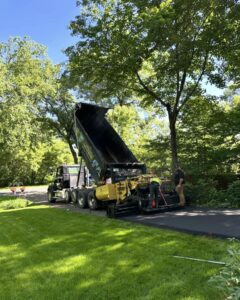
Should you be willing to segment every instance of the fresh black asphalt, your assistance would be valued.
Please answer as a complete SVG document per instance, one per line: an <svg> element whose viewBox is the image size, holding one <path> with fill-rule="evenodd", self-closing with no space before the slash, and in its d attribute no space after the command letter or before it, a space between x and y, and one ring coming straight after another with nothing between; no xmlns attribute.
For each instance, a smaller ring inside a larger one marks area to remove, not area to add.
<svg viewBox="0 0 240 300"><path fill-rule="evenodd" d="M214 236L226 238L234 237L235 238L240 239L240 209L211 209L207 208L185 207L180 210L164 212L165 213L160 213L144 215L135 215L122 217L121 219L142 224L160 228L166 228L173 229L190 233L194 234L198 234L210 236Z"/></svg>
<svg viewBox="0 0 240 300"><path fill-rule="evenodd" d="M122 217L120 219L159 228L167 228L190 233L227 238L234 237L240 240L240 209L215 209L190 207L186 207L179 210L142 215L133 215ZM33 187L26 190L25 197L39 204L47 204L46 187ZM107 213L103 210L97 211L91 211L88 209L80 209L72 204L58 203L50 206L81 213L88 214L92 214L105 217ZM9 190L0 191L0 195L10 195Z"/></svg>

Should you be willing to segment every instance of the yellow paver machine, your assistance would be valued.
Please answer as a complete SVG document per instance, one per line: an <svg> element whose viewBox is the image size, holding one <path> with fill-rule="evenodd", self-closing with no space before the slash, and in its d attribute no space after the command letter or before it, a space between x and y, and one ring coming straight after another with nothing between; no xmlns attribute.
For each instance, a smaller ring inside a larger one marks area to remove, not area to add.
<svg viewBox="0 0 240 300"><path fill-rule="evenodd" d="M109 123L105 117L108 109L100 106L84 103L80 103L76 105L75 114L75 134L80 157L80 165L77 188L72 190L72 199L82 208L89 208L93 210L103 206L107 208L107 216L114 217L122 214L131 213L162 211L179 207L179 202L178 195L172 191L167 193L159 189L159 193L154 200L150 193L150 189L152 174L146 174L146 168L144 164L139 162L117 133Z"/></svg>

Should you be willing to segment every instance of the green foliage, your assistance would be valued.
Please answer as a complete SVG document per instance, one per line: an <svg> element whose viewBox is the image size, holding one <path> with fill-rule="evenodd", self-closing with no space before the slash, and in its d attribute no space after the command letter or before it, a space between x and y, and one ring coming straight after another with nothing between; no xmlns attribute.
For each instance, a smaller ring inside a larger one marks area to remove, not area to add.
<svg viewBox="0 0 240 300"><path fill-rule="evenodd" d="M24 208L30 205L31 205L32 202L28 200L15 197L0 197L0 210L6 210L13 209Z"/></svg>
<svg viewBox="0 0 240 300"><path fill-rule="evenodd" d="M238 180L231 183L227 189L223 190L218 190L216 187L216 182L209 180L208 181L200 179L193 184L189 183L185 184L185 196L189 199L191 204L204 205L210 207L217 207L240 208L240 181Z"/></svg>
<svg viewBox="0 0 240 300"><path fill-rule="evenodd" d="M33 148L26 151L19 151L11 158L11 162L6 165L2 165L0 168L2 171L5 166L5 172L0 177L0 186L7 186L13 182L21 182L26 185L27 184L42 184L51 181L52 177L52 170L56 170L57 166L64 163L69 164L73 164L73 158L69 149L68 145L60 139L50 139L49 142L40 143Z"/></svg>
<svg viewBox="0 0 240 300"><path fill-rule="evenodd" d="M159 98L175 104L176 89L175 84L179 83L178 90L183 97L192 91L206 58L207 75L219 85L222 80L217 81L217 76L214 77L214 71L217 66L211 56L213 54L220 56L221 42L224 37L228 41L232 35L229 28L238 16L231 13L239 6L233 1L225 1L221 3L217 1L198 1L194 3L187 1L164 1L160 4L153 1L116 1L91 1L77 1L82 13L69 25L73 34L82 38L77 44L66 51L69 55L73 82L78 83L83 80L89 85L85 88L91 92L91 84L100 91L105 90L113 94L118 89L122 88L127 89L134 86L143 97L151 102ZM152 95L143 85L137 75L138 71L146 84L156 95Z"/></svg>
<svg viewBox="0 0 240 300"><path fill-rule="evenodd" d="M6 43L0 43L0 186L5 186L14 181L19 181L27 184L42 183L47 180L47 175L50 167L55 167L57 163L64 161L67 163L71 161L68 148L76 155L72 146L73 108L73 99L59 80L60 74L60 70L59 66L55 66L48 58L46 54L46 48L27 38L14 37L9 39ZM59 137L68 143L67 145L54 137ZM51 148L53 152L52 157L49 153ZM55 160L53 163L53 156Z"/></svg>
<svg viewBox="0 0 240 300"><path fill-rule="evenodd" d="M203 205L207 205L211 206L212 203L214 207L218 202L219 204L219 192L216 190L214 182L210 181L207 182L203 180L198 180L194 185L189 183L186 183L184 189L186 197L190 199L190 203L192 204Z"/></svg>
<svg viewBox="0 0 240 300"><path fill-rule="evenodd" d="M0 43L0 63L3 67L4 72L0 72L0 81L2 82L0 90L0 174L5 176L7 180L12 177L16 173L21 172L22 160L26 161L29 156L32 156L39 144L46 140L46 132L43 130L42 125L38 120L38 111L36 105L42 98L52 93L53 87L55 67L51 63L46 56L44 47L26 38L22 39L18 38L10 38L8 42L4 43ZM29 167L26 164L25 168Z"/></svg>
<svg viewBox="0 0 240 300"><path fill-rule="evenodd" d="M213 178L219 175L225 175L229 177L233 174L238 172L238 165L240 149L240 144L238 135L239 133L240 120L239 105L232 99L225 101L217 102L215 99L198 97L192 99L186 106L186 111L181 115L181 120L178 124L178 133L179 155L181 163L186 173L195 177L205 179L210 176Z"/></svg>
<svg viewBox="0 0 240 300"><path fill-rule="evenodd" d="M231 206L232 207L236 208L240 208L240 180L238 180L234 182L228 187L227 193L227 197L229 202Z"/></svg>
<svg viewBox="0 0 240 300"><path fill-rule="evenodd" d="M232 243L228 250L228 259L226 265L222 269L218 275L213 276L209 282L214 285L218 287L226 296L226 299L233 300L239 300L240 298L240 242L236 240L232 240Z"/></svg>
<svg viewBox="0 0 240 300"><path fill-rule="evenodd" d="M47 145L45 145L45 151L38 169L35 175L36 177L36 181L41 184L46 182L50 182L53 178L53 172L55 176L55 174L57 167L62 164L72 164L74 163L73 158L67 144L61 140L60 139L56 139Z"/></svg>
<svg viewBox="0 0 240 300"><path fill-rule="evenodd" d="M75 137L73 128L74 126L74 119L73 117L74 113L74 109L76 102L75 98L69 92L64 84L64 80L60 80L56 83L54 95L43 98L38 104L39 118L43 124L44 128L49 132L53 132L58 137L65 141L68 145L72 155L75 163L79 162L78 161L78 157L76 152L73 146L75 143Z"/></svg>
<svg viewBox="0 0 240 300"><path fill-rule="evenodd" d="M190 178L194 181L198 178L205 180L209 178L216 179L221 176L226 178L226 183L228 183L233 175L239 172L240 146L239 134L240 120L240 114L238 96L233 95L220 102L212 97L196 97L191 99L185 107L186 109L181 115L177 123L178 137L178 146L179 160L180 164ZM170 141L167 130L164 134L159 134L156 139L152 140L148 148L151 159L157 159L162 158L161 168L169 171L171 166L170 155Z"/></svg>

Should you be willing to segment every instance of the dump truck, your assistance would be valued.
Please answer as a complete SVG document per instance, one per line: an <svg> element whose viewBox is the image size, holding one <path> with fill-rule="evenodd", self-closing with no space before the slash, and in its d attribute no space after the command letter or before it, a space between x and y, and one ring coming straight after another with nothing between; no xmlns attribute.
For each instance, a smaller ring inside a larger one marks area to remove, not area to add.
<svg viewBox="0 0 240 300"><path fill-rule="evenodd" d="M71 198L82 208L89 208L94 210L100 207L106 207L108 216L113 217L128 212L142 212L159 211L165 209L178 207L179 200L177 193L163 193L159 190L158 199L153 200L150 196L150 187L152 174L147 174L145 164L140 163L105 117L108 110L108 108L86 103L80 103L76 105L74 117L75 121L75 133L79 154L81 158L76 188L71 189ZM86 184L82 177L85 176L82 171L83 161L91 176L91 184Z"/></svg>

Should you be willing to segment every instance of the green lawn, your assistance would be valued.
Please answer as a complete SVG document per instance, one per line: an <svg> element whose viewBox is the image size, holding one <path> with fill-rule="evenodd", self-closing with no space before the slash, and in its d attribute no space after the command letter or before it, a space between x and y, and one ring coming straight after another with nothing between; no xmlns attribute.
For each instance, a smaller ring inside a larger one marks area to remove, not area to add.
<svg viewBox="0 0 240 300"><path fill-rule="evenodd" d="M162 230L100 217L88 215L84 215L45 206L32 206L22 209L0 211L0 300L40 299L49 300L64 299L68 300L73 299L104 299L136 299L140 300L161 299L204 299L219 300L224 297L212 286L208 282L209 277L219 271L219 266L213 264L181 260L172 257L172 255L182 255L206 259L224 260L227 243L226 241L188 235L166 230Z"/></svg>

